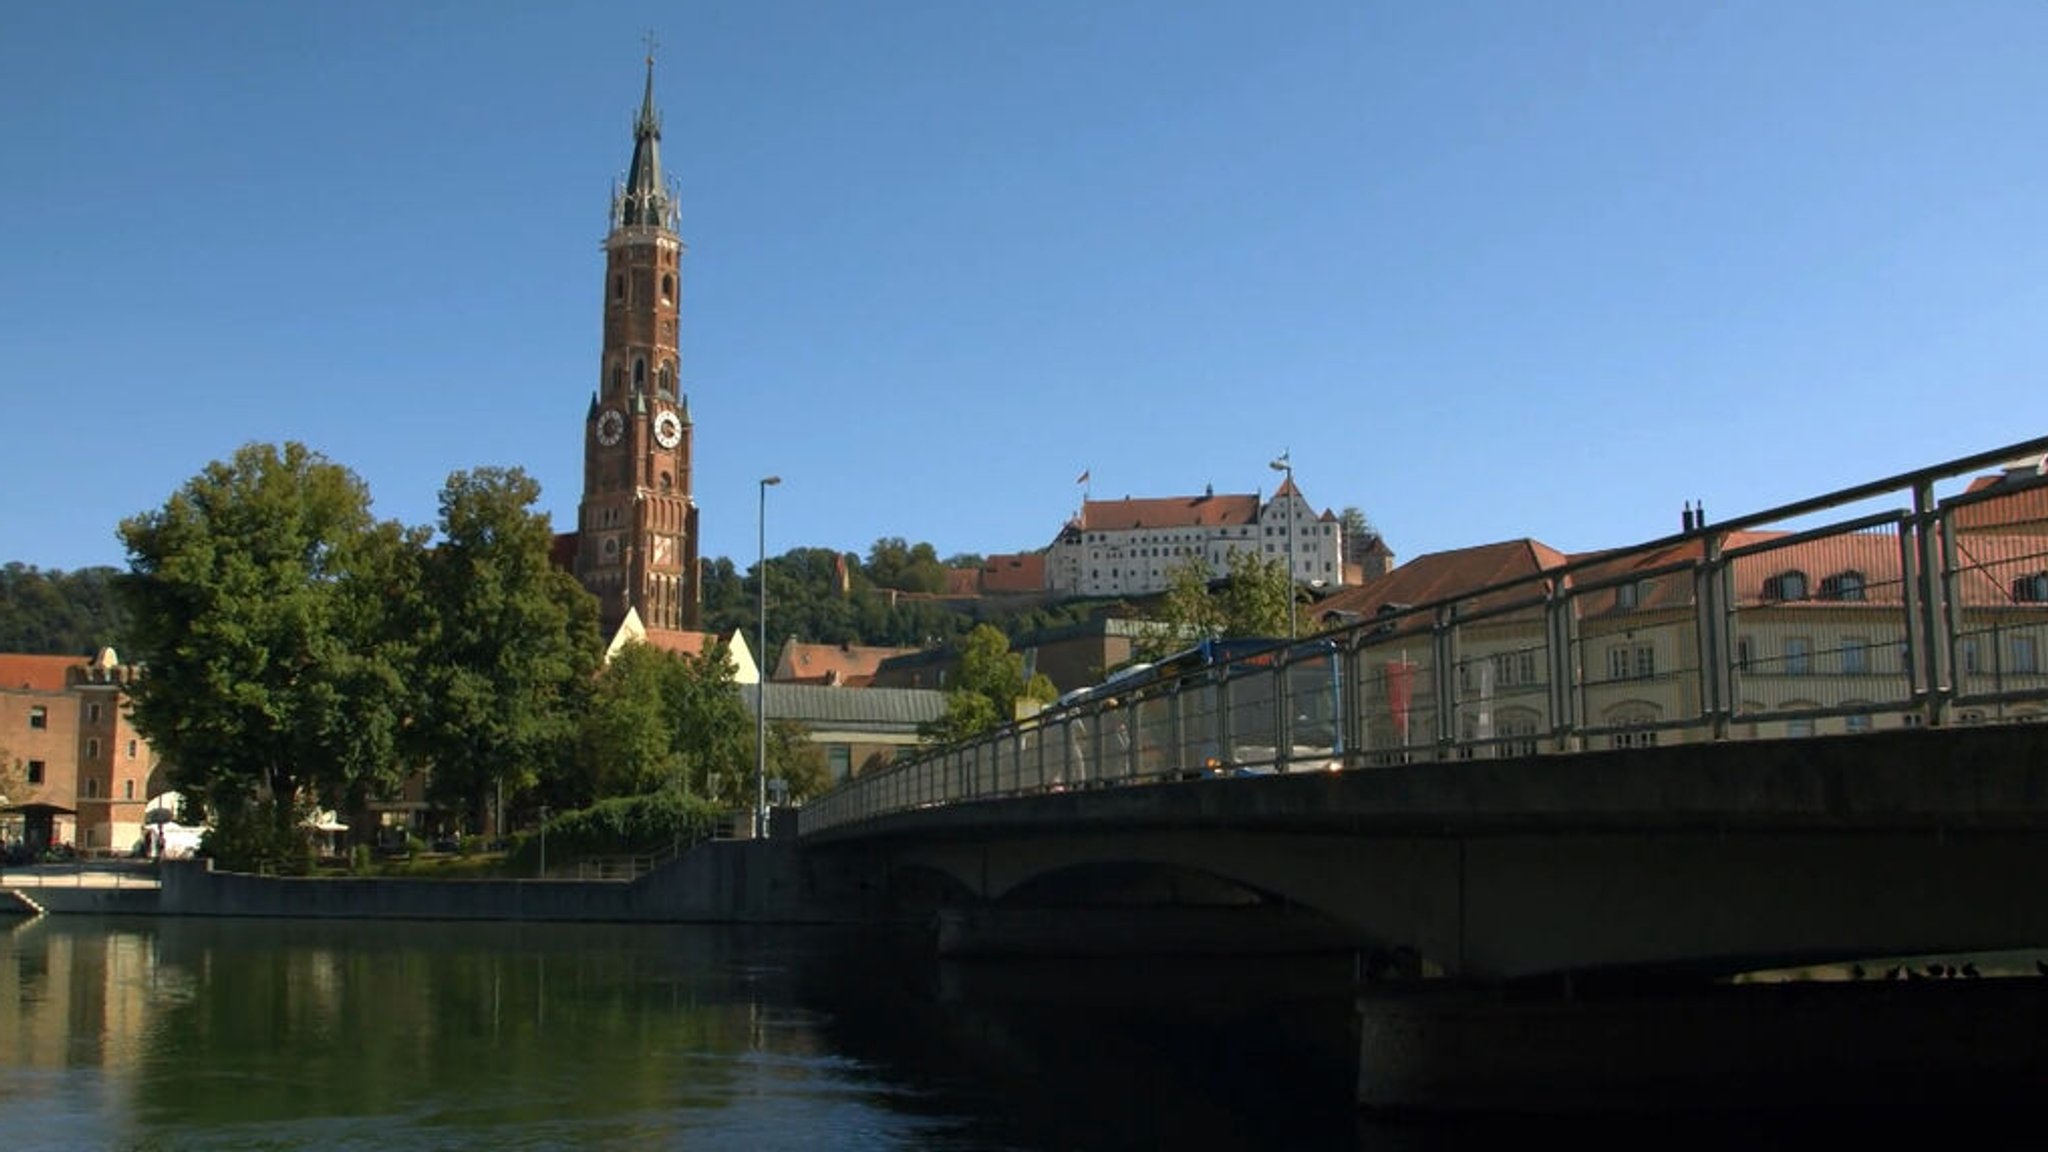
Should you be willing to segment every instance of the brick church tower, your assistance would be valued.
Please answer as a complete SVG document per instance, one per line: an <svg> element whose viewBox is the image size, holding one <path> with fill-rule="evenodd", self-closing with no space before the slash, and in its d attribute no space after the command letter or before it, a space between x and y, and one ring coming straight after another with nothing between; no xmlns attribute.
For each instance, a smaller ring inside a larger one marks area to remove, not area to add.
<svg viewBox="0 0 2048 1152"><path fill-rule="evenodd" d="M661 175L658 152L660 125L653 98L653 59L650 55L629 170L612 197L603 289L603 339L599 381L586 417L584 478L573 572L600 601L600 624L610 635L632 608L649 630L694 629L699 617L698 516L691 485L693 426L680 384L678 330L682 253L676 197Z"/></svg>

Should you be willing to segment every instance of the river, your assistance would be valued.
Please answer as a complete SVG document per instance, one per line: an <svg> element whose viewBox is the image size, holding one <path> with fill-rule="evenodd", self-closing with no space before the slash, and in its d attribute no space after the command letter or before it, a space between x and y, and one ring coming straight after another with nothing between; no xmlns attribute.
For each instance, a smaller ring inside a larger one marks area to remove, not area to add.
<svg viewBox="0 0 2048 1152"><path fill-rule="evenodd" d="M919 941L819 929L45 917L0 922L0 1149L493 1149L556 1148L1088 1150L1501 1147L1554 1136L1664 1147L1779 1146L1795 1129L1780 1122L1637 1116L1598 1126L1584 1119L1489 1121L1362 1120L1351 1105L1356 1043L1348 1024L1352 974L1342 960L939 963ZM1822 1117L1834 1136L1852 1118Z"/></svg>

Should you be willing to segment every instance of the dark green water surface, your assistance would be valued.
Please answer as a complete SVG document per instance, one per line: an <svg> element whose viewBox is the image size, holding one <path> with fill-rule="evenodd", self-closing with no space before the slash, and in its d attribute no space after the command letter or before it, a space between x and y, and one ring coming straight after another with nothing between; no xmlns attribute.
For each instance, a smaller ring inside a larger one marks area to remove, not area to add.
<svg viewBox="0 0 2048 1152"><path fill-rule="evenodd" d="M597 926L47 917L0 921L0 1148L495 1149L542 1148L921 1148L1334 1147L1353 1141L1341 981L1311 969L1287 977L1288 994L1227 964L940 966L913 942L832 932L687 926Z"/></svg>

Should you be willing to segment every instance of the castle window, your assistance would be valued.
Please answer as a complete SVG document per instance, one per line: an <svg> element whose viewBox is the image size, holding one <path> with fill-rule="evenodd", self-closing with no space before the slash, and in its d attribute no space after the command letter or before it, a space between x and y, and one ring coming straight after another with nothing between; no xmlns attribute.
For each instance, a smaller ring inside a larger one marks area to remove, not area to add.
<svg viewBox="0 0 2048 1152"><path fill-rule="evenodd" d="M34 786L43 784L45 780L45 761L32 759L26 762L26 781L29 785Z"/></svg>
<svg viewBox="0 0 2048 1152"><path fill-rule="evenodd" d="M86 755L88 759L95 760L99 757L100 751L100 741L96 738L89 738L87 741L87 748Z"/></svg>
<svg viewBox="0 0 2048 1152"><path fill-rule="evenodd" d="M1797 570L1792 570L1766 579L1763 588L1763 597L1768 600L1792 601L1803 600L1807 597L1807 582L1805 574Z"/></svg>
<svg viewBox="0 0 2048 1152"><path fill-rule="evenodd" d="M102 707L98 702L88 704L87 709L87 719L89 723L97 724L101 720L102 712Z"/></svg>
<svg viewBox="0 0 2048 1152"><path fill-rule="evenodd" d="M47 729L47 708L43 706L31 706L29 713L29 728L34 729Z"/></svg>
<svg viewBox="0 0 2048 1152"><path fill-rule="evenodd" d="M1854 571L1847 571L1823 578L1820 587L1820 597L1827 600L1848 601L1863 601L1865 597L1865 580L1862 573Z"/></svg>
<svg viewBox="0 0 2048 1152"><path fill-rule="evenodd" d="M126 754L127 758L132 760L136 758L138 750L137 740L131 739L127 743Z"/></svg>
<svg viewBox="0 0 2048 1152"><path fill-rule="evenodd" d="M124 781L124 794L123 799L132 801L135 798L134 793L134 780Z"/></svg>
<svg viewBox="0 0 2048 1152"><path fill-rule="evenodd" d="M88 778L86 782L86 793L88 799L94 799L98 798L99 792L99 781L95 778Z"/></svg>

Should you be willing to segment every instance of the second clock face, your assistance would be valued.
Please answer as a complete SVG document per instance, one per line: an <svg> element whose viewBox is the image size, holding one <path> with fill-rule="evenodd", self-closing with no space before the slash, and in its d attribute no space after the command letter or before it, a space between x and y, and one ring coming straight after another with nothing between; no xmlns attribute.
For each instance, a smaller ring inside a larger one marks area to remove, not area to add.
<svg viewBox="0 0 2048 1152"><path fill-rule="evenodd" d="M622 414L615 409L607 409L600 414L597 425L596 434L599 443L608 446L618 443L623 433L624 421Z"/></svg>
<svg viewBox="0 0 2048 1152"><path fill-rule="evenodd" d="M675 413L664 411L656 419L654 425L654 433L656 441L664 448L674 448L681 438L681 422Z"/></svg>

